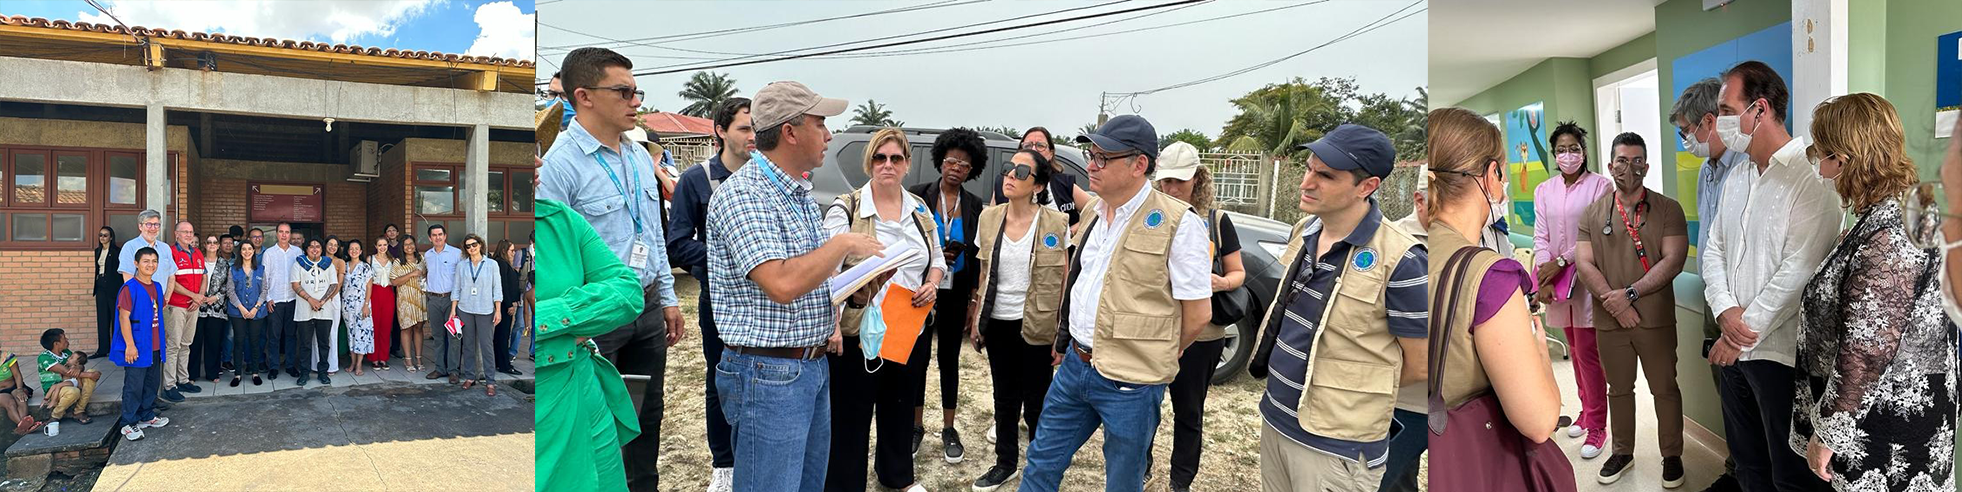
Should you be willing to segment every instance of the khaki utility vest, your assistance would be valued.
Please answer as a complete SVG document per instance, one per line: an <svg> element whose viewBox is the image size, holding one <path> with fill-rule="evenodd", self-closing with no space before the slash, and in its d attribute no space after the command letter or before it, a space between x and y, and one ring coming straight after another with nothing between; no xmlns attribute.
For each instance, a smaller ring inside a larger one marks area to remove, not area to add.
<svg viewBox="0 0 1962 492"><path fill-rule="evenodd" d="M1000 251L1005 255L1030 254L1030 283L1024 303L1021 334L1025 343L1036 345L1052 345L1059 327L1058 317L1064 293L1065 271L1069 258L1069 221L1066 213L1044 207L1038 207L1031 226L1034 230L1031 251ZM994 307L990 296L995 290L996 274L994 256L1001 244L1005 229L1007 204L984 208L978 219L976 237L978 268L987 278L987 283L975 291L973 299L980 307L979 316L990 316Z"/></svg>
<svg viewBox="0 0 1962 492"><path fill-rule="evenodd" d="M1182 327L1182 303L1173 297L1169 274L1168 259L1177 228L1191 206L1157 190L1145 188L1139 191L1148 195L1123 227L1112 254L1095 311L1091 364L1107 379L1137 384L1163 384L1171 382L1177 374ZM1093 228L1103 226L1101 214L1092 209L1072 244L1077 245L1072 266L1080 271L1082 247ZM1059 346L1058 351L1070 350Z"/></svg>
<svg viewBox="0 0 1962 492"><path fill-rule="evenodd" d="M876 220L860 220L859 213L864 187L837 198L832 207L843 207L851 232L877 237ZM937 244L934 226L936 222L923 205L907 212L912 214L917 228L926 245ZM848 302L840 317L840 329L843 336L856 336L859 332L865 309L851 308ZM850 269L871 256L848 256L847 256L840 270ZM912 196L916 203L925 204L924 200L916 196ZM935 288L929 285L923 288Z"/></svg>

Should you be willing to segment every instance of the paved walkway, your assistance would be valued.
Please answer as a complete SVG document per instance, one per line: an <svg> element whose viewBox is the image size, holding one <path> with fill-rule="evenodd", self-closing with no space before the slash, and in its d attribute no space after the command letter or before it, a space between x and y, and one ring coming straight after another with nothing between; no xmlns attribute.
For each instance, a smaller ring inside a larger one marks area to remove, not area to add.
<svg viewBox="0 0 1962 492"><path fill-rule="evenodd" d="M319 387L256 394L209 397L194 404L180 404L163 414L172 419L167 427L147 429L145 439L118 442L92 490L141 492L146 491L528 491L534 489L534 411L525 394L501 389L496 398L446 385L393 381L355 385Z"/></svg>
<svg viewBox="0 0 1962 492"><path fill-rule="evenodd" d="M186 404L196 404L200 399L225 396L265 394L289 390L316 388L322 386L312 373L305 388L298 386L293 378L282 371L277 380L267 380L261 385L253 386L250 375L245 376L238 387L229 387L231 372L227 371L216 385L208 381L196 383L203 391L196 393L184 393ZM411 374L405 371L402 359L390 359L391 369L386 371L365 370L363 375L355 376L344 366L340 372L330 375L331 383L325 386L337 388L386 383L431 384L448 383L447 379L425 379L428 369ZM87 368L102 371L103 376L91 398L91 407L100 407L96 404L120 402L124 377L122 368L103 360L89 360ZM508 391L509 383L515 380L533 380L533 363L521 353L513 365L524 375L515 377L500 373L494 373L501 393ZM37 392L29 404L38 407L42 403L43 392ZM24 359L22 367L32 372L31 359ZM35 375L29 373L28 380L38 382Z"/></svg>

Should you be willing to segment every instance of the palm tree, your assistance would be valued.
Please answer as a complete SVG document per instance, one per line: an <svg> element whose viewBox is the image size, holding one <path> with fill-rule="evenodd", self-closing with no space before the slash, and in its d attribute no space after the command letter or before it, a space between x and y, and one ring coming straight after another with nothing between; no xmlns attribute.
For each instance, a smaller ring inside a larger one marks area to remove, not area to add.
<svg viewBox="0 0 1962 492"><path fill-rule="evenodd" d="M1285 95L1269 101L1252 101L1242 100L1234 102L1254 123L1251 134L1238 137L1226 145L1229 151L1259 152L1277 156L1291 156L1296 153L1295 146L1320 138L1322 131L1308 119L1311 115L1324 114L1334 114L1340 111L1339 102L1307 91L1291 91Z"/></svg>
<svg viewBox="0 0 1962 492"><path fill-rule="evenodd" d="M885 109L885 106L869 99L856 108L851 122L855 125L861 125L887 127L904 127L904 122L892 119L892 112Z"/></svg>
<svg viewBox="0 0 1962 492"><path fill-rule="evenodd" d="M735 81L726 74L701 71L694 74L677 95L690 103L678 112L683 115L708 118L711 112L724 101L737 95Z"/></svg>

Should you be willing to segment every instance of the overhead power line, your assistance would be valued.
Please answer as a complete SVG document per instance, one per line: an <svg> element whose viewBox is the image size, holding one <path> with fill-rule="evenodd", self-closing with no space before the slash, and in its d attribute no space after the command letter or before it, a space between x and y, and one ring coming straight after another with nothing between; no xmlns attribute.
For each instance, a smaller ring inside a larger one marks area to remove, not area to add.
<svg viewBox="0 0 1962 492"><path fill-rule="evenodd" d="M1405 13L1414 7L1423 4L1425 0L1419 0L1342 35L1307 49L1272 60L1213 76L1143 91L1123 93L1112 93L1110 96L1133 97L1202 84L1236 76L1280 63L1397 22L1426 11L1427 7Z"/></svg>
<svg viewBox="0 0 1962 492"><path fill-rule="evenodd" d="M1084 15L1075 17L976 31L957 33L921 39L898 41L868 46L844 48L818 52L794 54L776 58L750 60L679 68L671 68L679 65L660 67L633 72L637 76L676 73L765 63L899 46L1030 28L1089 19L1196 3L1202 0L1184 0L1175 2L1115 11ZM830 45L835 46L875 41L893 37L888 37ZM787 53L801 50L789 50L781 53ZM818 49L824 47L816 47L807 49Z"/></svg>
<svg viewBox="0 0 1962 492"><path fill-rule="evenodd" d="M943 0L930 3L848 15L766 25L724 29L638 38L626 40L609 40L614 43L625 44L638 44L656 41L683 41L735 34L814 24L833 21L915 11L983 3L991 0L970 0L966 1ZM585 45L559 45L555 46L540 46L539 51L553 50L568 51Z"/></svg>

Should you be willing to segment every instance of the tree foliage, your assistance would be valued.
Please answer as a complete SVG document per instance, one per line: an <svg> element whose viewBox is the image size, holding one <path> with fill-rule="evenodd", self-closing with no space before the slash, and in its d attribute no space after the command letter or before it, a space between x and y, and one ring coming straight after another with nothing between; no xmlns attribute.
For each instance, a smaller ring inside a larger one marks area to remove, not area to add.
<svg viewBox="0 0 1962 492"><path fill-rule="evenodd" d="M710 116L711 112L724 101L737 95L735 80L726 74L700 71L692 75L677 95L689 104L678 112L683 115L706 118Z"/></svg>
<svg viewBox="0 0 1962 492"><path fill-rule="evenodd" d="M854 109L854 115L851 120L853 125L864 125L886 127L903 127L905 122L892 119L892 111L885 109L884 105L878 103L874 100L869 99Z"/></svg>
<svg viewBox="0 0 1962 492"><path fill-rule="evenodd" d="M1271 84L1229 101L1241 111L1227 122L1215 144L1231 151L1256 152L1296 159L1302 156L1296 146L1316 140L1342 123L1358 123L1383 131L1397 148L1399 160L1420 160L1424 154L1424 128L1427 94L1420 89L1416 99L1398 99L1381 93L1363 94L1353 78L1322 78L1309 82L1297 77L1285 83Z"/></svg>
<svg viewBox="0 0 1962 492"><path fill-rule="evenodd" d="M1213 141L1199 131L1188 129L1182 129L1170 134L1159 136L1159 143L1161 150L1176 142L1184 141L1203 152L1212 150L1214 145Z"/></svg>

